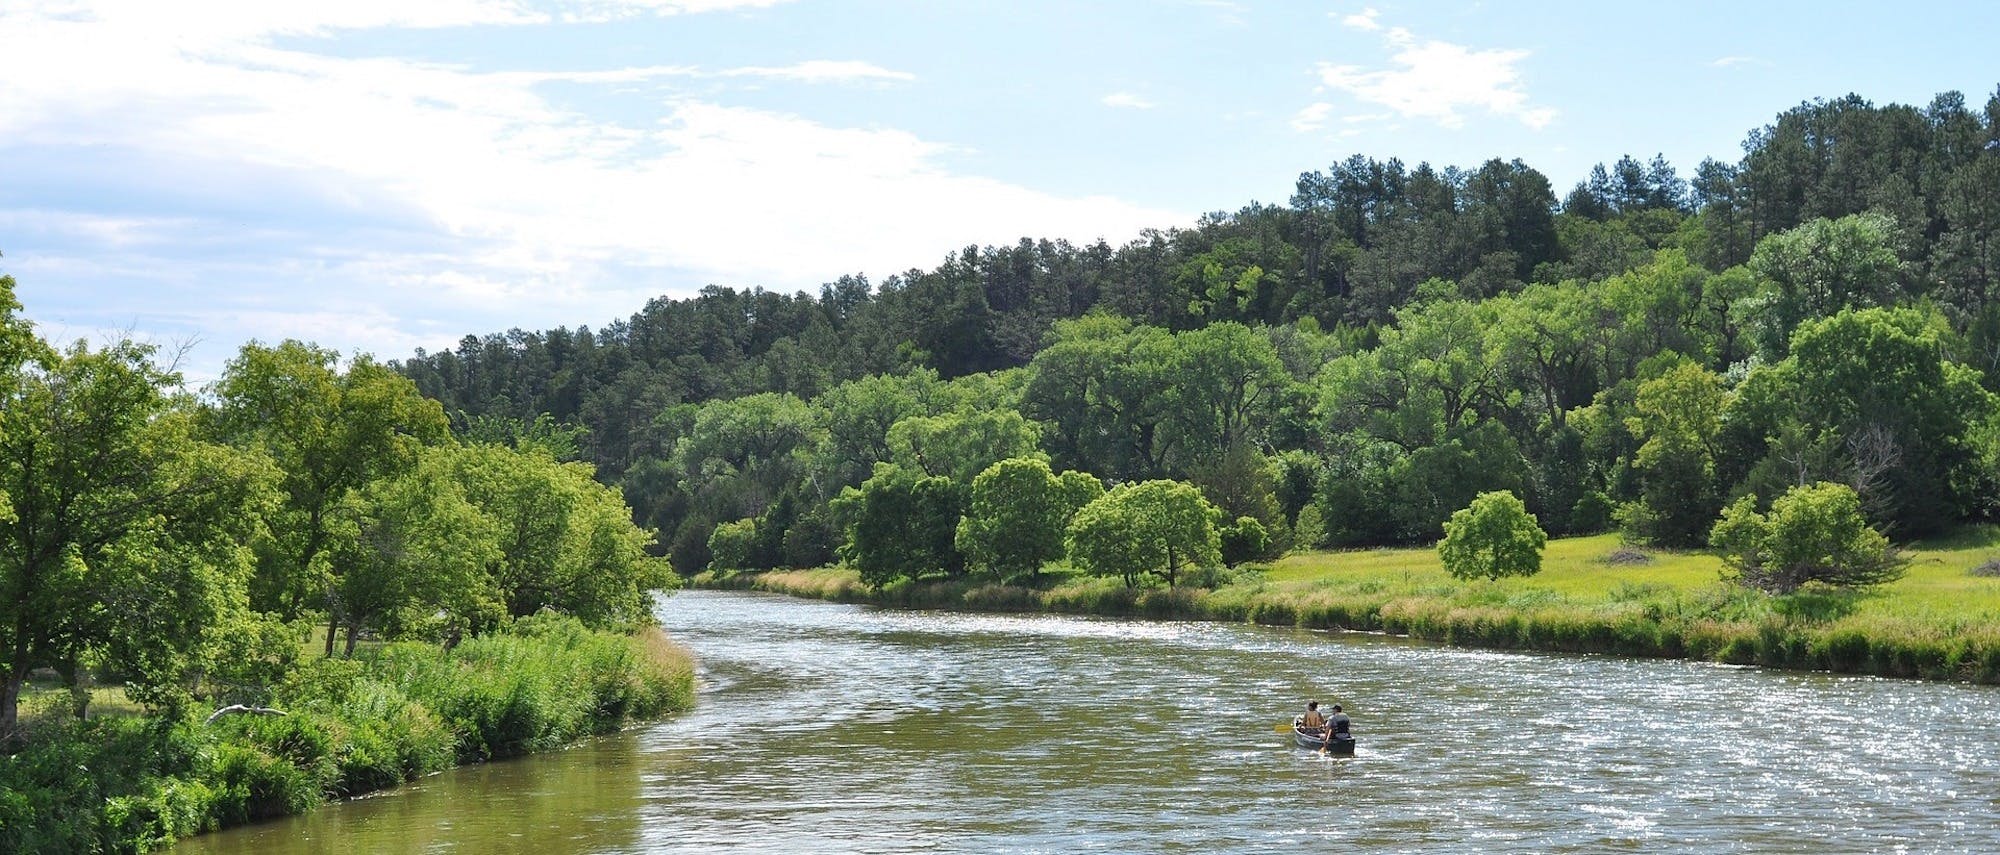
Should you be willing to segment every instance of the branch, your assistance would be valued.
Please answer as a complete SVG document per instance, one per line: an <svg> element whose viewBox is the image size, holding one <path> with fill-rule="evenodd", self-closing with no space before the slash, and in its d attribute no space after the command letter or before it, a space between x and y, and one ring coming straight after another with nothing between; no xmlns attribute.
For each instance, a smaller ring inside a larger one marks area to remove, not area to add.
<svg viewBox="0 0 2000 855"><path fill-rule="evenodd" d="M205 719L204 725L212 724L216 720L225 715L233 713L245 713L261 715L269 715L284 716L288 714L284 711L271 708L246 706L242 704L234 704L218 709Z"/></svg>

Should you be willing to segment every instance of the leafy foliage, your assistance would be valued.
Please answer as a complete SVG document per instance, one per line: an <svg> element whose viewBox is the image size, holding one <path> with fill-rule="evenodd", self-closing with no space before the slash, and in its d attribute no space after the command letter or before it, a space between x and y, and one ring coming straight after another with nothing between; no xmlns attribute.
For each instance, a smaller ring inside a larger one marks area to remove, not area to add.
<svg viewBox="0 0 2000 855"><path fill-rule="evenodd" d="M1136 587L1141 576L1154 574L1173 588L1183 567L1210 567L1220 563L1218 523L1221 513L1192 486L1177 482L1156 480L1117 486L1079 510L1068 528L1067 545L1072 562L1093 575L1119 576L1128 587Z"/></svg>
<svg viewBox="0 0 2000 855"><path fill-rule="evenodd" d="M851 522L842 557L860 571L865 582L878 585L901 578L915 578L934 573L956 575L963 570L963 558L954 545L965 489L945 476L921 476L890 464L881 464L869 480L843 494L841 511Z"/></svg>
<svg viewBox="0 0 2000 855"><path fill-rule="evenodd" d="M1548 537L1519 499L1509 492L1494 491L1480 494L1469 506L1454 513L1445 526L1445 536L1438 546L1440 558L1446 570L1455 577L1462 579L1533 575L1540 571L1542 550Z"/></svg>
<svg viewBox="0 0 2000 855"><path fill-rule="evenodd" d="M1863 587L1893 580L1901 576L1909 560L1891 547L1885 536L1868 526L1855 491L1841 484L1822 483L1794 488L1773 502L1769 515L1757 513L1755 497L1745 496L1729 506L1713 529L1711 540L1745 585L1773 593L1790 593L1811 582L1838 587Z"/></svg>
<svg viewBox="0 0 2000 855"><path fill-rule="evenodd" d="M1074 514L1103 490L1094 477L1084 473L1067 472L1060 479L1042 459L1012 458L993 464L972 481L969 506L957 526L954 543L971 565L1001 578L1025 573L1033 578L1044 565L1064 557L1064 535Z"/></svg>

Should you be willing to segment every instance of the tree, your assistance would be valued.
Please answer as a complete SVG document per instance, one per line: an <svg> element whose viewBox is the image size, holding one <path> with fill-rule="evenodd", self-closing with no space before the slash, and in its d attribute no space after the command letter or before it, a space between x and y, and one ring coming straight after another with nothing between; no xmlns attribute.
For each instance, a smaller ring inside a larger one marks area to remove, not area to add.
<svg viewBox="0 0 2000 855"><path fill-rule="evenodd" d="M742 570L750 567L750 558L757 532L756 519L747 518L740 520L720 523L715 526L709 537L710 567L719 570Z"/></svg>
<svg viewBox="0 0 2000 855"><path fill-rule="evenodd" d="M1445 569L1458 579L1535 575L1541 568L1541 553L1548 537L1520 500L1508 491L1494 491L1480 494L1469 506L1454 513L1445 526L1445 536L1437 545Z"/></svg>
<svg viewBox="0 0 2000 855"><path fill-rule="evenodd" d="M1755 497L1746 495L1727 508L1711 533L1711 545L1720 550L1742 584L1775 594L1788 593L1811 581L1838 587L1864 587L1899 579L1909 559L1892 548L1885 537L1868 525L1855 492L1845 485L1822 482L1794 488L1773 502L1769 515L1757 513Z"/></svg>
<svg viewBox="0 0 2000 855"><path fill-rule="evenodd" d="M1022 413L1049 427L1048 444L1057 466L1089 471L1111 479L1135 479L1155 476L1164 471L1180 434L1168 425L1175 418L1173 390L1176 353L1173 336L1156 327L1135 327L1122 318L1097 314L1056 324L1051 341L1030 365L1031 376L1022 401Z"/></svg>
<svg viewBox="0 0 2000 855"><path fill-rule="evenodd" d="M653 537L633 524L631 510L616 489L597 482L591 464L558 462L547 450L535 447L516 449L481 443L454 449L447 456L452 477L469 502L497 526L498 552L487 569L509 616L522 617L553 608L597 627L644 620L649 616L647 592L671 585L672 577L660 561L645 552Z"/></svg>
<svg viewBox="0 0 2000 855"><path fill-rule="evenodd" d="M79 343L59 353L34 340L12 316L11 280L0 280L0 358L17 360L0 381L0 491L6 510L0 513L0 739L15 734L19 693L30 669L53 666L73 675L80 663L93 658L125 674L130 695L151 706L170 706L186 697L190 672L215 652L222 628L244 617L250 554L244 548L264 511L274 473L259 461L194 438L184 399L167 396L180 377L152 364L153 349L126 341L95 351Z"/></svg>
<svg viewBox="0 0 2000 855"><path fill-rule="evenodd" d="M1205 460L1238 447L1257 445L1290 378L1269 337L1238 323L1218 323L1174 336L1174 368L1170 375L1171 417L1181 455L1187 460Z"/></svg>
<svg viewBox="0 0 2000 855"><path fill-rule="evenodd" d="M958 524L955 545L972 566L983 568L1002 578L1025 572L1034 581L1042 565L1061 558L1064 553L1064 535L1071 519L1084 503L1075 500L1086 488L1066 487L1043 460L1032 458L1012 458L994 463L972 481L968 511ZM1096 481L1086 473L1063 473L1077 475Z"/></svg>
<svg viewBox="0 0 2000 855"><path fill-rule="evenodd" d="M1237 518L1235 522L1219 529L1220 558L1226 566L1232 567L1265 556L1271 545L1271 537L1263 524L1254 517L1244 516Z"/></svg>
<svg viewBox="0 0 2000 855"><path fill-rule="evenodd" d="M836 511L849 521L847 541L840 551L841 557L858 570L863 581L877 586L903 578L913 579L939 571L954 576L963 570L963 557L953 546L964 500L964 488L945 476L922 476L889 464L880 464L872 477L858 488L849 488L836 502Z"/></svg>
<svg viewBox="0 0 2000 855"><path fill-rule="evenodd" d="M1637 415L1626 420L1628 429L1643 443L1631 462L1640 475L1641 503L1626 518L1640 540L1666 546L1685 547L1701 544L1719 506L1715 459L1725 395L1720 378L1695 364L1684 362L1639 385L1634 408Z"/></svg>
<svg viewBox="0 0 2000 855"><path fill-rule="evenodd" d="M1494 326L1493 307L1447 298L1398 311L1398 326L1382 331L1382 344L1375 350L1337 359L1320 375L1321 412L1335 432L1357 428L1411 450L1436 443L1476 420L1481 410L1504 392L1497 342L1489 343L1489 330Z"/></svg>
<svg viewBox="0 0 2000 855"><path fill-rule="evenodd" d="M904 418L891 427L887 437L893 461L900 467L929 475L946 477L958 484L970 484L975 477L998 461L1012 458L1037 456L1038 427L1012 408L971 412L951 412L936 416L913 416Z"/></svg>
<svg viewBox="0 0 2000 855"><path fill-rule="evenodd" d="M409 471L373 481L346 497L334 511L330 557L340 568L329 609L347 633L344 653L351 656L362 630L380 630L386 637L427 636L450 643L458 637L493 627L506 613L490 567L501 562L500 528L469 501L451 476L444 450L433 450Z"/></svg>
<svg viewBox="0 0 2000 855"><path fill-rule="evenodd" d="M890 461L892 452L886 439L893 424L908 416L930 414L928 399L936 398L939 383L935 373L927 369L900 376L868 376L833 388L812 401L821 412L825 429L814 458L822 492L820 498L825 499L844 487L857 485L871 476L874 463Z"/></svg>
<svg viewBox="0 0 2000 855"><path fill-rule="evenodd" d="M1772 311L1766 316L1765 344L1772 358L1782 357L1792 332L1807 320L1831 315L1845 308L1894 305L1901 293L1899 282L1902 272L1895 246L1895 222L1885 215L1867 212L1833 220L1817 219L1759 241L1748 266L1771 284Z"/></svg>
<svg viewBox="0 0 2000 855"><path fill-rule="evenodd" d="M337 566L326 559L335 507L371 481L410 469L424 446L449 441L449 425L439 404L422 396L412 382L365 356L355 357L342 372L336 352L290 339L273 348L254 342L244 346L212 389L219 403L213 415L213 432L233 445L265 452L283 475L279 485L286 499L267 520L270 537L259 542L258 571L251 584L252 607L295 619L311 604L328 608L329 630L325 652L332 655Z"/></svg>
<svg viewBox="0 0 2000 855"><path fill-rule="evenodd" d="M1118 486L1077 512L1066 535L1071 560L1093 575L1117 575L1133 588L1142 574L1153 573L1173 587L1183 566L1212 567L1220 562L1218 524L1221 513L1191 485L1172 481L1157 480Z"/></svg>
<svg viewBox="0 0 2000 855"><path fill-rule="evenodd" d="M1975 426L2000 412L2000 403L1979 385L1976 372L1946 358L1941 319L1917 309L1866 309L1845 312L1803 326L1793 340L1791 357L1781 367L1796 390L1796 418L1810 437L1837 448L1841 469L1820 476L1852 485L1878 523L1894 526L1900 537L1929 533L1974 511L1982 477L1976 452L1968 440Z"/></svg>

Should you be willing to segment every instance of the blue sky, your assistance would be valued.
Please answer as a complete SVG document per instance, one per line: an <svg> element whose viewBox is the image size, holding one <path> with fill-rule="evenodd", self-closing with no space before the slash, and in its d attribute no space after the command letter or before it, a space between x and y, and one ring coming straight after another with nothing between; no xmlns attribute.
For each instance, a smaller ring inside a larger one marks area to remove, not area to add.
<svg viewBox="0 0 2000 855"><path fill-rule="evenodd" d="M1873 101L1924 104L1941 91L1960 90L1977 110L2000 82L1990 43L2000 28L2000 4L1469 2L899 2L796 0L363 0L296 4L246 0L8 0L0 13L0 271L16 277L27 315L55 340L139 337L179 351L191 381L210 379L243 341L294 338L389 359L511 327L602 326L660 295L685 296L708 284L811 292L839 275L930 268L955 248L1035 236L1125 243L1145 228L1188 226L1203 212L1287 200L1297 175L1355 154L1471 167L1492 156L1524 159L1565 192L1597 162L1662 153L1687 176L1705 156L1736 161L1744 135L1800 101L1855 92Z"/></svg>

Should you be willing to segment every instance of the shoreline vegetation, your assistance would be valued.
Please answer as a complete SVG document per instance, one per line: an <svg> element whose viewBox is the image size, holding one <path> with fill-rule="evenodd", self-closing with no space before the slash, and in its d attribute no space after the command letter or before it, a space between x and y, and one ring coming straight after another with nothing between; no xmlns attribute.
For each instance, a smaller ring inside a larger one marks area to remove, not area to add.
<svg viewBox="0 0 2000 855"><path fill-rule="evenodd" d="M1537 576L1474 581L1455 580L1443 571L1435 549L1411 548L1295 553L1209 588L1127 587L1116 579L1046 573L1040 588L937 578L870 587L850 568L705 574L693 578L694 587L749 590L880 606L991 612L1040 612L1162 619L1186 619L1385 633L1467 647L1623 655L1929 680L2000 684L2000 581L1989 568L2000 565L2000 526L1975 526L1910 548L1912 563L1904 578L1873 589L1849 590L1814 586L1775 597L1722 580L1723 561L1712 553L1630 549L1614 534L1551 540Z"/></svg>
<svg viewBox="0 0 2000 855"><path fill-rule="evenodd" d="M195 834L306 812L329 802L390 788L457 766L549 750L693 707L694 656L653 625L630 632L591 629L572 617L540 616L517 621L505 631L471 638L446 652L433 643L393 642L362 650L351 659L307 657L274 688L267 706L284 715L220 715L204 723L206 708L171 716L101 715L80 721L58 714L31 723L24 750L0 757L0 852L146 852Z"/></svg>

